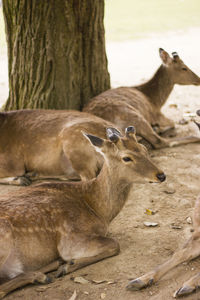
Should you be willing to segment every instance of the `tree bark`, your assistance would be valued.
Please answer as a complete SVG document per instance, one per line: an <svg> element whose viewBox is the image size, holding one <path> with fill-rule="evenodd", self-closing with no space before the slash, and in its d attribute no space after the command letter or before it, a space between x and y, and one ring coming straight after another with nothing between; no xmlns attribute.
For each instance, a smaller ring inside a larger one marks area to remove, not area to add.
<svg viewBox="0 0 200 300"><path fill-rule="evenodd" d="M110 88L110 79L107 67L107 59L105 49L104 27L103 23L104 13L104 0L7 0L3 0L3 7L8 48L9 72L9 96L4 108L6 110L11 110L25 108L34 108L75 109L81 110L90 98Z"/></svg>

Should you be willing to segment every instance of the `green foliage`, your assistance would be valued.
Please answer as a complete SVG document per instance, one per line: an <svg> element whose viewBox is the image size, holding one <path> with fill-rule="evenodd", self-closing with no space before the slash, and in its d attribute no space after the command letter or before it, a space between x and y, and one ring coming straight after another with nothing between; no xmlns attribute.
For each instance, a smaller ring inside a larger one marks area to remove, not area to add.
<svg viewBox="0 0 200 300"><path fill-rule="evenodd" d="M105 20L106 38L108 41L113 40L128 40L140 37L144 37L151 33L156 32L175 31L178 29L184 29L186 28L200 26L200 0L105 0Z"/></svg>

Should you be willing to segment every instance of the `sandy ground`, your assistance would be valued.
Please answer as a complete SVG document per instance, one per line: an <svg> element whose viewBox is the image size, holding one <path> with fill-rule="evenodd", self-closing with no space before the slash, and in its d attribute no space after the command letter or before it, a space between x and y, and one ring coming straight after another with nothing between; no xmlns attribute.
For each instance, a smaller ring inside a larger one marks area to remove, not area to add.
<svg viewBox="0 0 200 300"><path fill-rule="evenodd" d="M121 246L121 253L117 256L87 267L57 280L51 284L43 286L36 285L27 287L10 294L6 299L11 300L16 299L36 300L50 299L59 300L70 299L75 290L77 294L76 300L94 300L98 299L115 300L165 300L172 299L173 292L180 287L183 282L200 270L200 261L197 259L187 264L182 264L164 277L161 281L149 288L138 292L127 292L125 287L130 279L141 275L169 258L175 250L183 245L190 235L192 224L188 224L186 218L192 216L194 202L200 190L199 180L200 176L200 144L194 144L168 149L153 151L152 158L167 173L167 182L159 185L146 184L134 186L126 205L110 226L109 235L118 240ZM153 35L146 39L122 43L109 43L107 47L109 66L113 86L126 85L131 85L149 78L159 64L158 48L162 47L171 52L176 50L188 65L200 75L200 66L199 59L200 47L197 43L200 32L198 28L183 32L172 33L161 35ZM167 115L176 121L179 134L198 133L196 128L192 122L186 125L178 125L178 121L183 117L183 113L196 111L200 106L200 87L186 87L176 86L163 110ZM0 70L1 104L4 100L1 95L6 95L6 71ZM71 278L81 276L90 281L85 284L75 283ZM159 226L152 228L148 228L143 225L144 221L158 222ZM0 186L0 194L18 188L14 187ZM189 300L200 300L200 291L186 298ZM155 215L145 215L145 209L150 209L156 212ZM172 223L179 225L180 229L171 228ZM92 280L105 281L98 284L93 283ZM169 190L174 190L174 194L166 194ZM177 108L169 104L177 104Z"/></svg>

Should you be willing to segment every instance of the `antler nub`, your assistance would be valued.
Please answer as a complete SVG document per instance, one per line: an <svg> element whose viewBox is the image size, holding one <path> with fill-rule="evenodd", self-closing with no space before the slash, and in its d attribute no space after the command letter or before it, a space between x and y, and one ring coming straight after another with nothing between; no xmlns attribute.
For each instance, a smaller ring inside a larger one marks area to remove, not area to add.
<svg viewBox="0 0 200 300"><path fill-rule="evenodd" d="M115 143L119 140L120 132L114 128L108 128L106 129L107 137L110 141L111 141Z"/></svg>
<svg viewBox="0 0 200 300"><path fill-rule="evenodd" d="M135 134L136 131L134 126L130 126L126 128L125 131L126 136L129 136L131 134Z"/></svg>
<svg viewBox="0 0 200 300"><path fill-rule="evenodd" d="M172 52L173 59L174 58L179 58L179 56L177 52Z"/></svg>

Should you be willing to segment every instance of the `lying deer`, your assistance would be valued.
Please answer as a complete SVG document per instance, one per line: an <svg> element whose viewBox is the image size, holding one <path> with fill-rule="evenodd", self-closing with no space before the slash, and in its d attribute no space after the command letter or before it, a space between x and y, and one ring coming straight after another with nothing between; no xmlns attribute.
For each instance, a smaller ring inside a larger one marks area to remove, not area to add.
<svg viewBox="0 0 200 300"><path fill-rule="evenodd" d="M1 241L0 256L0 277L9 280L0 286L0 298L17 288L33 282L48 283L49 277L43 274L58 269L57 276L67 274L83 267L119 253L119 244L111 238L106 237L109 224L122 208L127 198L132 182L164 182L165 174L152 163L144 146L137 143L133 127L128 127L123 138L115 128L107 128L107 140L99 137L84 133L84 137L88 139L92 146L106 158L102 169L97 177L89 181L73 182L46 183L16 191L0 198L0 237ZM132 151L126 145L132 143ZM59 257L63 264L59 268L60 262Z"/></svg>
<svg viewBox="0 0 200 300"><path fill-rule="evenodd" d="M97 175L103 163L103 157L94 150L83 136L81 130L88 132L94 135L98 135L104 139L106 136L106 127L113 127L113 124L90 114L76 111L34 110L20 110L0 113L0 184L29 185L32 180L51 178L66 179L91 179Z"/></svg>
<svg viewBox="0 0 200 300"><path fill-rule="evenodd" d="M113 127L113 124L96 116L87 113L75 111L35 110L20 110L10 112L0 113L0 184L29 185L32 180L45 179L80 179L84 180L93 178L97 176L103 164L103 157L93 149L88 141L83 136L81 131L89 132L102 138L106 138L106 127ZM187 142L187 140L179 140L170 142L174 145ZM127 145L128 149L132 152L132 144Z"/></svg>
<svg viewBox="0 0 200 300"><path fill-rule="evenodd" d="M186 85L200 85L200 78L185 65L176 52L173 52L171 58L167 52L160 48L159 51L162 63L152 79L141 85L132 87L121 87L108 90L93 98L84 108L85 111L110 121L123 130L126 126L132 122L135 124L137 135L147 141L154 148L159 148L171 146L171 141L158 135L174 128L174 122L165 117L162 113L161 110L172 90L175 84ZM200 139L192 136L185 138L185 143L198 142ZM156 133L154 129L158 129Z"/></svg>
<svg viewBox="0 0 200 300"><path fill-rule="evenodd" d="M155 269L140 277L131 281L130 282L127 287L128 290L138 290L151 285L156 282L162 277L169 271L176 266L186 261L189 261L199 256L200 254L200 194L196 201L194 210L193 219L193 225L194 231L191 237L187 242L182 249L174 253L171 258L161 265L156 267ZM175 292L174 297L177 297L189 294L196 290L196 289L200 287L200 272L183 284L183 286ZM197 113L200 117L200 110L198 110ZM200 128L200 124L196 122L199 128Z"/></svg>

